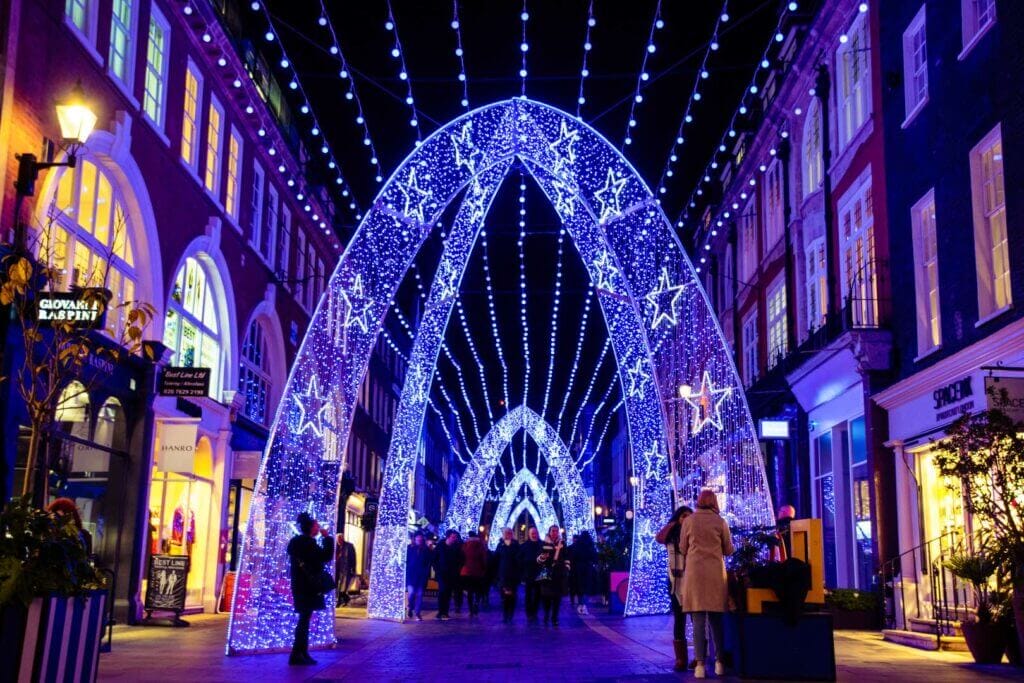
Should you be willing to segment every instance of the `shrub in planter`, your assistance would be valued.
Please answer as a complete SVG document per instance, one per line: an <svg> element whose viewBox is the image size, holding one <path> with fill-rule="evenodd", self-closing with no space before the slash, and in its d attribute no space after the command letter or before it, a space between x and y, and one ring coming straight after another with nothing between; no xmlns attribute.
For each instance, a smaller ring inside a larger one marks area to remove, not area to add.
<svg viewBox="0 0 1024 683"><path fill-rule="evenodd" d="M47 680L46 665L54 661L54 653L46 651L46 632L52 633L66 619L76 620L80 625L77 642L71 643L50 639L52 648L60 651L58 657L66 657L71 663L65 672L72 671L74 661L95 662L103 621L106 580L89 559L78 529L71 517L54 515L30 505L27 498L11 500L0 514L0 620L3 624L0 636L0 659L12 663L15 677L22 666L34 667L26 678ZM96 672L94 665L81 676L90 681Z"/></svg>
<svg viewBox="0 0 1024 683"><path fill-rule="evenodd" d="M872 630L877 629L880 604L879 596L876 592L860 591L849 589L834 589L826 594L826 604L833 616L834 629L849 629Z"/></svg>
<svg viewBox="0 0 1024 683"><path fill-rule="evenodd" d="M1002 659L1006 646L1008 630L1004 620L1006 597L998 592L989 590L989 581L998 569L998 564L992 558L981 555L965 555L952 556L945 565L954 575L968 582L973 587L976 603L976 614L962 621L961 626L967 646L976 662L983 664L999 663Z"/></svg>

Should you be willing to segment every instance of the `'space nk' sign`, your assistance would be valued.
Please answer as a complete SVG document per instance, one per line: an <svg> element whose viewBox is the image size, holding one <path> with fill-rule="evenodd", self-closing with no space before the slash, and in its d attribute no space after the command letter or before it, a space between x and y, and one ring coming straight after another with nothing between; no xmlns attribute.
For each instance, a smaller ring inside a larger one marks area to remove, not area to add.
<svg viewBox="0 0 1024 683"><path fill-rule="evenodd" d="M44 325L69 324L76 328L87 329L100 329L104 326L106 310L110 294L107 290L97 289L82 289L70 292L39 292L36 304L36 320Z"/></svg>

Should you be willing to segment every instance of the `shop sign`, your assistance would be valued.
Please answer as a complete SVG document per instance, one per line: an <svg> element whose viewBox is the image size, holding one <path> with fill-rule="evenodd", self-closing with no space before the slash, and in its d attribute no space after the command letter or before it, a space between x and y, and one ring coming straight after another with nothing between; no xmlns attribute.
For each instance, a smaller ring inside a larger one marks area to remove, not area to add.
<svg viewBox="0 0 1024 683"><path fill-rule="evenodd" d="M107 304L112 294L107 290L100 288L83 288L70 292L39 292L36 299L35 318L37 322L44 326L68 324L77 329L100 329L104 327Z"/></svg>
<svg viewBox="0 0 1024 683"><path fill-rule="evenodd" d="M985 377L985 386L988 409L993 410L1000 410L1015 422L1024 422L1024 378L1018 377L1013 378L1003 377Z"/></svg>
<svg viewBox="0 0 1024 683"><path fill-rule="evenodd" d="M933 406L936 422L945 422L966 413L972 412L974 408L972 377L968 376L936 389L932 392Z"/></svg>
<svg viewBox="0 0 1024 683"><path fill-rule="evenodd" d="M184 555L152 555L149 568L147 588L144 609L148 611L161 610L179 612L185 609L186 585L189 568L189 557Z"/></svg>
<svg viewBox="0 0 1024 683"><path fill-rule="evenodd" d="M236 450L233 454L232 474L231 479L255 479L257 478L262 457L262 451L254 451Z"/></svg>
<svg viewBox="0 0 1024 683"><path fill-rule="evenodd" d="M72 470L75 472L85 472L96 473L109 471L110 452L85 444L74 442L72 453Z"/></svg>
<svg viewBox="0 0 1024 683"><path fill-rule="evenodd" d="M157 467L159 471L183 473L194 473L195 449L197 437L197 423L175 423L161 422L159 426L158 439L159 448L157 456Z"/></svg>
<svg viewBox="0 0 1024 683"><path fill-rule="evenodd" d="M194 367L166 367L160 374L158 384L158 392L159 396L182 397L198 397L207 396L209 392L211 372L210 368Z"/></svg>
<svg viewBox="0 0 1024 683"><path fill-rule="evenodd" d="M789 420L770 419L761 419L759 422L760 438L763 440L786 439L790 439L790 424Z"/></svg>

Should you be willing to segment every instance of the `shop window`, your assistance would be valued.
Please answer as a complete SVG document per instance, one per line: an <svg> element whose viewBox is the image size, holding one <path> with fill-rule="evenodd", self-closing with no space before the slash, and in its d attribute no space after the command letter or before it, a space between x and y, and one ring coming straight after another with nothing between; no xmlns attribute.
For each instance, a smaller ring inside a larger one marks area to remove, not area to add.
<svg viewBox="0 0 1024 683"><path fill-rule="evenodd" d="M196 257L188 257L176 276L169 303L163 342L173 353L172 364L179 367L201 367L210 369L210 396L218 400L222 385L223 355L220 323L217 313L217 303L210 289L211 281L205 265Z"/></svg>
<svg viewBox="0 0 1024 683"><path fill-rule="evenodd" d="M124 202L112 177L101 167L88 158L79 160L77 168L66 170L60 177L50 209L49 220L38 236L39 258L53 268L56 274L54 286L61 291L73 287L102 287L110 290L112 297L107 317L107 333L115 339L121 338L125 323L127 304L134 302L137 286L137 276L134 259L133 238L134 230L124 209Z"/></svg>
<svg viewBox="0 0 1024 683"><path fill-rule="evenodd" d="M813 486L814 490L814 514L822 520L826 587L836 588L838 579L838 571L836 553L836 496L832 457L832 433L826 433L813 440L815 466Z"/></svg>
<svg viewBox="0 0 1024 683"><path fill-rule="evenodd" d="M867 447L864 417L860 417L849 422L850 454L850 467L851 497L853 517L852 521L854 560L854 578L858 589L867 590L873 587L874 579L874 561L872 544L873 532L873 518L870 497L871 479L867 459Z"/></svg>
<svg viewBox="0 0 1024 683"><path fill-rule="evenodd" d="M818 190L823 179L822 134L822 115L820 102L814 97L808 107L803 129L803 193L805 197Z"/></svg>
<svg viewBox="0 0 1024 683"><path fill-rule="evenodd" d="M839 201L840 263L844 303L855 327L875 327L878 322L877 276L874 258L874 229L871 172L869 167Z"/></svg>
<svg viewBox="0 0 1024 683"><path fill-rule="evenodd" d="M239 388L245 399L244 414L256 423L266 425L270 417L271 410L272 382L270 374L270 359L264 324L258 320L253 320L249 327L242 349Z"/></svg>
<svg viewBox="0 0 1024 683"><path fill-rule="evenodd" d="M984 319L1009 307L1012 302L1012 297L1003 164L1003 152L1001 136L1001 126L997 125L970 153L970 160L979 310L979 318Z"/></svg>

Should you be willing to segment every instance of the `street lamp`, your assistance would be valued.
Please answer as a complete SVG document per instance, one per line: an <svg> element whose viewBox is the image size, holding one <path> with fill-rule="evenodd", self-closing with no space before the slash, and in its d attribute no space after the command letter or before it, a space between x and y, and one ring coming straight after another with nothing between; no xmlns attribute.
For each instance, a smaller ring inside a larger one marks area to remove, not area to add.
<svg viewBox="0 0 1024 683"><path fill-rule="evenodd" d="M18 171L15 186L16 191L14 244L16 252L25 248L24 227L20 220L21 205L25 197L34 196L35 190L35 183L41 170L61 166L72 168L76 166L77 154L94 130L98 117L89 106L79 80L65 99L57 103L56 112L61 134L61 145L67 153L67 160L63 162L40 162L34 154L24 153L16 155L18 162Z"/></svg>
<svg viewBox="0 0 1024 683"><path fill-rule="evenodd" d="M601 516L603 512L603 507L599 505L598 505L594 507L594 512L596 516Z"/></svg>

